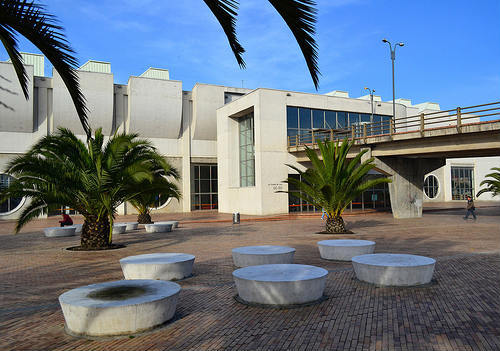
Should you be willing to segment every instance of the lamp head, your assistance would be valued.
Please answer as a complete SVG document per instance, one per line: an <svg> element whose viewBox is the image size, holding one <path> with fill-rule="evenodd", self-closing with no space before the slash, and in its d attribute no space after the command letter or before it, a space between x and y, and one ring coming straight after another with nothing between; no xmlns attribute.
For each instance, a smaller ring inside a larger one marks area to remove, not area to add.
<svg viewBox="0 0 500 351"><path fill-rule="evenodd" d="M402 47L405 45L403 44L405 43L401 42L397 44Z"/></svg>
<svg viewBox="0 0 500 351"><path fill-rule="evenodd" d="M364 90L369 90L369 88L368 87L364 87Z"/></svg>
<svg viewBox="0 0 500 351"><path fill-rule="evenodd" d="M388 43L388 40L384 38L383 40L382 38L382 42L387 43Z"/></svg>

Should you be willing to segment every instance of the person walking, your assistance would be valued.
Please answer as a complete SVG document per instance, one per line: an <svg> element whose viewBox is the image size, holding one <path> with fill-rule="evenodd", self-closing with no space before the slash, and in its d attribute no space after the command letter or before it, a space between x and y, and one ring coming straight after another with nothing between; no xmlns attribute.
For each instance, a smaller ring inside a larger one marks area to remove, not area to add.
<svg viewBox="0 0 500 351"><path fill-rule="evenodd" d="M475 214L475 207L473 199L472 200L471 196L467 196L467 212L465 217L463 217L466 221L471 213L475 221L477 218Z"/></svg>

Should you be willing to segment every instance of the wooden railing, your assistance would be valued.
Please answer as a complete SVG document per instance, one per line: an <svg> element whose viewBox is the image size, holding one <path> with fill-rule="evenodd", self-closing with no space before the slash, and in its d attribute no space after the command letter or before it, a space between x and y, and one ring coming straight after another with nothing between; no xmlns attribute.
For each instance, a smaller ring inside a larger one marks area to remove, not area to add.
<svg viewBox="0 0 500 351"><path fill-rule="evenodd" d="M317 131L311 130L292 136L288 136L287 144L288 148L295 148L301 146L314 146L319 141L329 140L330 141L341 141L347 138L351 140L361 140L365 142L370 138L384 136L392 136L396 134L407 133L420 133L421 136L425 131L455 127L460 134L464 126L480 122L480 119L484 117L498 117L488 121L481 121L481 123L498 122L500 119L500 101L486 104L464 107L459 107L451 110L439 111L411 116L375 122L352 125L347 128L339 130L334 129Z"/></svg>

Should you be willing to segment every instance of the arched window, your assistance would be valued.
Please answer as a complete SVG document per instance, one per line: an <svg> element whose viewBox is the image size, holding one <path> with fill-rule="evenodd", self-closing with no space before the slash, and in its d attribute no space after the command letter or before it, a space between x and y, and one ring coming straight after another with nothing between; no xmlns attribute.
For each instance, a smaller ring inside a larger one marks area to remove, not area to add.
<svg viewBox="0 0 500 351"><path fill-rule="evenodd" d="M23 202L24 198L9 198L0 204L0 215L4 215L9 214L18 210L21 206ZM0 174L0 190L7 188L14 179L14 178L9 175L5 174Z"/></svg>
<svg viewBox="0 0 500 351"><path fill-rule="evenodd" d="M430 199L432 199L436 197L438 193L439 189L439 185L438 180L434 175L430 175L425 178L424 183L424 192L426 196Z"/></svg>

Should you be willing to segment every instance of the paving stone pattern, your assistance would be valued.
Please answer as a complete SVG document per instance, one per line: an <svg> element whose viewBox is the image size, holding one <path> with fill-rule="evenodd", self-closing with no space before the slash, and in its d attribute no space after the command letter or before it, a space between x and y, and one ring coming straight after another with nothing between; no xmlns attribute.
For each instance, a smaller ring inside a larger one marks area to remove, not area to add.
<svg viewBox="0 0 500 351"><path fill-rule="evenodd" d="M180 223L181 228L171 233L147 233L143 230L115 237L115 242L126 244L126 248L103 252L70 252L63 249L78 244L78 238L45 238L39 229L17 235L5 234L0 235L0 350L149 350L446 350L500 350L500 219L496 208L479 212L478 222L463 221L459 212L426 214L423 219L395 220L385 214L348 217L347 222L356 234L348 236L334 236L314 234L323 229L320 217L291 220L248 222L233 226L227 223L198 223L189 217L190 224ZM174 320L155 331L136 336L94 340L71 337L64 332L64 320L57 299L60 294L72 288L93 283L123 279L118 259L128 256L154 252L183 252L196 255L193 277L180 281L182 291ZM236 291L231 274L233 270L231 251L233 247L265 244L296 247L295 263L315 265L330 270L326 286L327 300L314 306L286 310L252 307L234 301ZM336 239L363 239L377 241L375 252L413 253L437 258L434 281L427 286L414 288L377 287L356 280L351 263L321 260L316 245L317 240ZM32 228L48 227L53 219L35 221ZM171 214L160 219L175 219ZM134 218L118 218L122 222ZM0 233L3 227L10 225L0 223Z"/></svg>

